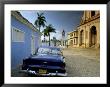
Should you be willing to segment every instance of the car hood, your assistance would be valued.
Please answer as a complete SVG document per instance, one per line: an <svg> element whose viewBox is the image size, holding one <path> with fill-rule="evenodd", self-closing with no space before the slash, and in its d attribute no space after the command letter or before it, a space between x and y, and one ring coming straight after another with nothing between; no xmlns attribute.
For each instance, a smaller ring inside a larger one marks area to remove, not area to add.
<svg viewBox="0 0 110 87"><path fill-rule="evenodd" d="M35 55L32 57L31 58L39 60L45 60L49 61L47 60L52 61L57 61L58 62L59 60L59 62L64 60L63 59L61 55L54 55L48 54L50 55L44 54L37 54L39 55Z"/></svg>

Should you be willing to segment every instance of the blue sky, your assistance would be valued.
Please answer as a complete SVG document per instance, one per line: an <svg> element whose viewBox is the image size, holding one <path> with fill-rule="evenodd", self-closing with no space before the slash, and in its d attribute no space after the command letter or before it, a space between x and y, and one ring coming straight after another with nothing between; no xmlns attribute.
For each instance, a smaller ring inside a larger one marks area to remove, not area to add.
<svg viewBox="0 0 110 87"><path fill-rule="evenodd" d="M82 15L83 15L83 11L43 11L29 10L23 10L21 11L20 12L23 17L24 17L34 25L34 23L37 18L37 12L43 12L47 22L46 25L51 24L53 25L56 30L56 33L51 33L51 38L55 37L60 40L61 38L61 33L63 30L64 29L67 35L67 33L73 31L75 29L77 29L75 28L79 25ZM41 30L42 32L44 28L42 26ZM41 38L43 39L43 35ZM48 40L48 37L47 38Z"/></svg>

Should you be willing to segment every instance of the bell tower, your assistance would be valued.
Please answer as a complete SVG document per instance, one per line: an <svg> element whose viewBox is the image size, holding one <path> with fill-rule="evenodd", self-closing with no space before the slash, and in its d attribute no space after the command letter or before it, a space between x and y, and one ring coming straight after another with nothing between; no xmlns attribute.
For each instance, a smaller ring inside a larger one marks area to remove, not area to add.
<svg viewBox="0 0 110 87"><path fill-rule="evenodd" d="M66 46L65 37L65 32L63 28L62 35L62 39L61 44L62 46Z"/></svg>

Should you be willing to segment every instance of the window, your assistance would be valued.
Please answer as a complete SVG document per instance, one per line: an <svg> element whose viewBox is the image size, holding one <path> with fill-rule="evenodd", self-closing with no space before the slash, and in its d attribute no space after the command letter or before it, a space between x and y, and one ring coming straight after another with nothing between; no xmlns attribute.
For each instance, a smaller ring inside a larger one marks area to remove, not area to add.
<svg viewBox="0 0 110 87"><path fill-rule="evenodd" d="M71 38L73 35L73 33L71 33L70 36Z"/></svg>
<svg viewBox="0 0 110 87"><path fill-rule="evenodd" d="M14 27L12 27L12 41L15 42L24 42L24 32Z"/></svg>
<svg viewBox="0 0 110 87"><path fill-rule="evenodd" d="M46 54L50 53L51 49L47 48L39 48L38 50L38 54Z"/></svg>
<svg viewBox="0 0 110 87"><path fill-rule="evenodd" d="M91 11L91 17L95 15L95 11Z"/></svg>

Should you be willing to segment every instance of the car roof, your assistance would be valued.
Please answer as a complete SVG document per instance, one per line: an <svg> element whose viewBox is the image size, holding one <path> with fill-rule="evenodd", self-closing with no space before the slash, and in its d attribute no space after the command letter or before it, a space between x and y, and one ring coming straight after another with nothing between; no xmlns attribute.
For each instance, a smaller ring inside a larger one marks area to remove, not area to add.
<svg viewBox="0 0 110 87"><path fill-rule="evenodd" d="M53 49L57 49L62 50L58 47L54 47L56 46L52 47L54 46L41 46L38 48L48 48Z"/></svg>

